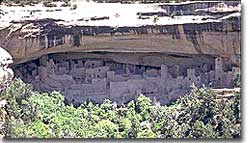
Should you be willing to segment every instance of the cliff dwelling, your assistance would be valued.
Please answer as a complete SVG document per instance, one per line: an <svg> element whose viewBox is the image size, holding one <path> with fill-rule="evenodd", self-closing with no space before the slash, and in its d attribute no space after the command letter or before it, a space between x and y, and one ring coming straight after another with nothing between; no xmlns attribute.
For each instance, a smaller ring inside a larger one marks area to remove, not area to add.
<svg viewBox="0 0 250 143"><path fill-rule="evenodd" d="M167 103L190 91L192 83L193 84L198 87L203 86L216 88L217 87L232 87L234 77L238 74L240 69L234 64L230 60L219 57L204 55L176 55L165 53L123 53L101 52L91 52L87 53L61 53L45 55L37 59L17 65L15 68L15 75L24 81L33 85L35 90L50 92L55 90L63 93L68 103L78 104L88 100L96 102L101 102L103 99L108 98L113 100L120 104L127 102L133 99L137 96L141 94L145 95L151 98L156 102Z"/></svg>
<svg viewBox="0 0 250 143"><path fill-rule="evenodd" d="M216 1L173 3L143 4L92 3L76 1L77 6L73 9L69 7L59 7L51 8L35 6L25 7L19 6L17 11L14 7L1 6L2 14L0 18L0 46L10 52L14 59L14 67L15 76L20 78L27 83L31 83L37 91L59 91L63 93L68 103L78 104L88 100L99 102L106 98L113 100L120 104L131 100L141 94L148 96L155 102L168 103L189 92L193 83L198 87L202 86L216 88L232 87L234 78L240 71L240 52L241 30L240 24L241 16L241 7L240 2L223 2ZM95 11L98 9L95 14L88 11Z"/></svg>

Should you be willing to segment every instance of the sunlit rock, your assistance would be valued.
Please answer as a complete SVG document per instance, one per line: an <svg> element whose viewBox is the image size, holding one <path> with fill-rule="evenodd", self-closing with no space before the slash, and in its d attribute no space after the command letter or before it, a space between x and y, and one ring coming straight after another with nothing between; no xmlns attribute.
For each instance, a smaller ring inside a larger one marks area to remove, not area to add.
<svg viewBox="0 0 250 143"><path fill-rule="evenodd" d="M0 89L1 89L9 82L13 79L14 75L14 73L12 69L8 67L10 66L9 65L13 63L12 57L7 51L0 47Z"/></svg>

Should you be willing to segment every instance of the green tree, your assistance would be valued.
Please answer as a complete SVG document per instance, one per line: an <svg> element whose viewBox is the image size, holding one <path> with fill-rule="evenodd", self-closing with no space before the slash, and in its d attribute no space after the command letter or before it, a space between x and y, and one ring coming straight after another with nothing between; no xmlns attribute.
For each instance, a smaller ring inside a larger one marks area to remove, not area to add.
<svg viewBox="0 0 250 143"><path fill-rule="evenodd" d="M149 97L140 96L126 104L118 106L110 100L106 99L102 104L95 104L91 102L86 102L78 107L64 104L64 96L58 92L46 93L41 93L33 91L31 86L24 83L17 79L0 94L0 100L7 100L7 108L1 108L1 113L6 112L6 125L1 132L5 137L24 138L87 138L176 138L235 138L240 137L241 127L240 93L236 93L230 98L220 98L213 92L205 87L199 88L194 87L191 93L185 96L181 97L170 105L153 105ZM2 118L2 113L0 117Z"/></svg>

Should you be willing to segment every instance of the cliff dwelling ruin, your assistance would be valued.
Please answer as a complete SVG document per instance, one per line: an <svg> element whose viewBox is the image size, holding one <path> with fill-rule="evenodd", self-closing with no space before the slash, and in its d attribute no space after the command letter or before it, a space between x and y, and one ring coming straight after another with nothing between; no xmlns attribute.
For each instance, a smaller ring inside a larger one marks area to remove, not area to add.
<svg viewBox="0 0 250 143"><path fill-rule="evenodd" d="M206 2L196 2L149 4L116 4L92 3L76 3L78 8L72 9L65 7L48 8L42 7L18 7L20 11L15 11L13 7L1 6L2 12L0 19L0 45L13 55L15 76L20 78L24 81L33 85L35 90L49 92L56 90L63 93L68 103L78 104L88 100L99 102L106 98L113 100L120 104L131 100L141 94L148 96L155 102L168 103L189 92L193 83L198 87L203 86L217 88L232 87L234 78L240 73L240 34L241 7L240 2L230 2L208 1ZM87 14L86 11L93 11L93 7L101 12ZM127 11L129 7L131 11Z"/></svg>
<svg viewBox="0 0 250 143"><path fill-rule="evenodd" d="M138 95L142 94L162 103L167 103L190 91L192 83L199 87L203 85L207 87L232 87L234 78L241 71L237 66L222 58L204 55L175 55L160 53L101 53L89 53L62 53L45 55L38 59L26 63L20 64L15 67L15 75L28 83L32 84L37 91L60 91L65 95L66 99L69 103L81 103L87 100L91 100L95 102L101 102L103 99L108 98L116 101L120 104L134 99Z"/></svg>

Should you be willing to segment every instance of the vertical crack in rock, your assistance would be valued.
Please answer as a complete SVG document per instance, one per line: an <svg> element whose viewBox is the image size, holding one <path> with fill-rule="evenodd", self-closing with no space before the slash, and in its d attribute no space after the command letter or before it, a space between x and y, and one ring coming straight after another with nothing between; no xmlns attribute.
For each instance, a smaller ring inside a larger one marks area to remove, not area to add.
<svg viewBox="0 0 250 143"><path fill-rule="evenodd" d="M77 34L76 34L73 36L74 42L73 46L78 47L81 45L80 42L80 36Z"/></svg>

